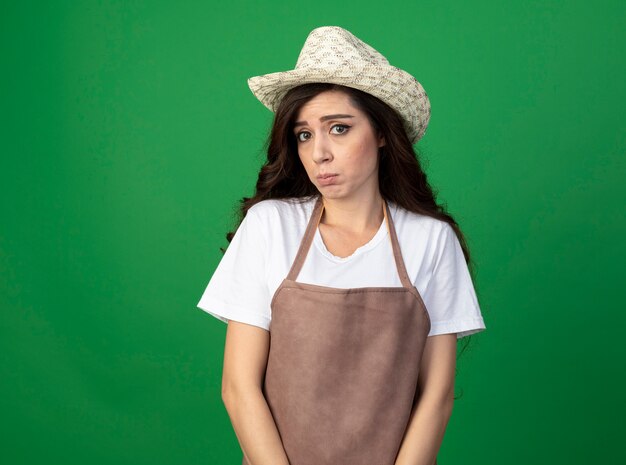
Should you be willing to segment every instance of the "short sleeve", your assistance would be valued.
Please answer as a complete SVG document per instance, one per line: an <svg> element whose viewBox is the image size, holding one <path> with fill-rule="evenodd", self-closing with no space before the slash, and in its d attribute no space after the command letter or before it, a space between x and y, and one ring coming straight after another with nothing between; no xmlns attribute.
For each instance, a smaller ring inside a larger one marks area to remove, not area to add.
<svg viewBox="0 0 626 465"><path fill-rule="evenodd" d="M444 226L439 237L435 255L432 275L422 296L431 320L431 328L428 336L451 333L457 333L457 339L486 329L468 267L459 241L454 230L447 222Z"/></svg>
<svg viewBox="0 0 626 465"><path fill-rule="evenodd" d="M241 322L257 326L269 331L270 315L270 296L267 281L267 246L261 221L259 221L257 209L253 206L248 211L235 233L222 258L212 276L197 306L209 314L226 323L230 320Z"/></svg>

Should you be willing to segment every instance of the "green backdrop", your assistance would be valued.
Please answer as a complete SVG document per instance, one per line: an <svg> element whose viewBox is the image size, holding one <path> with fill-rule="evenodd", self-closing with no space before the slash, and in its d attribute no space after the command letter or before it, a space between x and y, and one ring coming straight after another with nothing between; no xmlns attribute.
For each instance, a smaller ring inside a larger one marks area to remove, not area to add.
<svg viewBox="0 0 626 465"><path fill-rule="evenodd" d="M431 183L465 232L477 267L477 289L487 330L477 335L459 361L455 408L439 456L440 465L625 463L624 349L620 338L624 323L626 97L624 88L626 7L623 1L430 1L404 2L137 2L107 1L4 2L0 16L1 53L0 272L1 462L8 464L239 464L242 456L219 392L226 325L195 307L216 266L239 199L252 193L272 115L247 89L247 77L293 68L308 31L322 25L341 25L382 52L393 63L418 77L433 104L431 121L421 146Z"/></svg>

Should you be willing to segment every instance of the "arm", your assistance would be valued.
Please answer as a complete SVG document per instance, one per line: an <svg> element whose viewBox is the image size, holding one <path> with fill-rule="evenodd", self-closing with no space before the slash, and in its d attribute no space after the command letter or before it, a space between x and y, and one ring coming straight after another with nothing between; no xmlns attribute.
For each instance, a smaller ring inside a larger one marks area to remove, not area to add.
<svg viewBox="0 0 626 465"><path fill-rule="evenodd" d="M269 348L269 332L259 327L229 320L226 337L222 384L222 399L245 457L249 465L289 465L278 431L262 391L262 387Z"/></svg>
<svg viewBox="0 0 626 465"><path fill-rule="evenodd" d="M418 381L418 393L400 449L394 465L434 465L452 411L454 390L454 379L456 364L456 356L457 338L456 334L442 334L428 337L422 357Z"/></svg>

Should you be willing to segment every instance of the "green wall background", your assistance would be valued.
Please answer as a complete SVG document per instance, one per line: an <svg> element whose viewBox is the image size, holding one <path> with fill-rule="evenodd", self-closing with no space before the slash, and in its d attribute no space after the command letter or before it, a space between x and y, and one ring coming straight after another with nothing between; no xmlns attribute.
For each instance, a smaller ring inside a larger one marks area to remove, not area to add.
<svg viewBox="0 0 626 465"><path fill-rule="evenodd" d="M8 464L238 464L242 455L219 394L225 325L195 307L222 253L238 199L251 194L263 156L261 147L272 116L248 90L247 77L293 68L308 31L320 25L341 25L379 50L394 64L414 74L429 93L433 115L421 147L432 184L466 232L477 268L477 289L487 327L459 359L458 400L439 455L439 464L561 464L624 463L624 318L626 98L624 87L626 6L621 1L435 1L401 2L136 2L108 1L4 2L0 17L1 57L0 258L1 462Z"/></svg>

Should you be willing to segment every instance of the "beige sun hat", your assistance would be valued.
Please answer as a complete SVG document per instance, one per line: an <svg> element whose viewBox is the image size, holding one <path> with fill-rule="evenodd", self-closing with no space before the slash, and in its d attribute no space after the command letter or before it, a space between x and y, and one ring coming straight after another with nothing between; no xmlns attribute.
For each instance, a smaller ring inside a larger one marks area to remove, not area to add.
<svg viewBox="0 0 626 465"><path fill-rule="evenodd" d="M430 118L430 103L424 88L411 74L390 64L383 55L345 29L337 26L324 26L313 29L309 34L299 55L295 69L251 77L247 81L252 92L270 111L275 112L285 94L292 88L305 83L323 82L339 84L358 89L373 95L391 106L402 117L409 140L414 144L423 136Z"/></svg>

